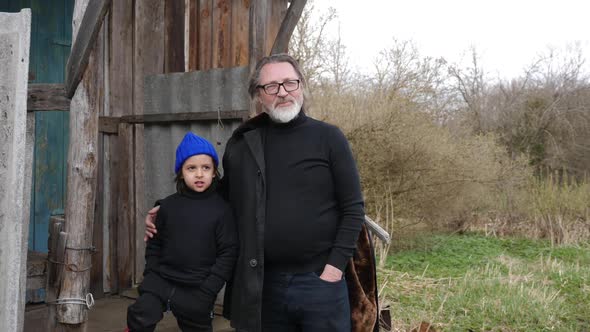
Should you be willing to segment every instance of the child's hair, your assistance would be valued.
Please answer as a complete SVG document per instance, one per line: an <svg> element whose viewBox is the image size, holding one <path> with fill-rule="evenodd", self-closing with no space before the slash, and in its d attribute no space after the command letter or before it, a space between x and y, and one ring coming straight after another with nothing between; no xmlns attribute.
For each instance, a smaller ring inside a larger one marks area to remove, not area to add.
<svg viewBox="0 0 590 332"><path fill-rule="evenodd" d="M182 170L181 170L175 174L174 180L176 184L176 189L178 193L186 193L188 189L188 188L182 176ZM220 177L220 174L217 165L214 164L214 172L215 178L213 179L212 186L213 186Z"/></svg>

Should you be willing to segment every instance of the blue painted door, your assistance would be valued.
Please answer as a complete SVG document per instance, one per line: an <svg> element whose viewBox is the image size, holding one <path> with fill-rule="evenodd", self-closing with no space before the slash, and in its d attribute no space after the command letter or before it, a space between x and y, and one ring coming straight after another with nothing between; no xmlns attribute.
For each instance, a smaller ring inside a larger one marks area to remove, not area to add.
<svg viewBox="0 0 590 332"><path fill-rule="evenodd" d="M69 124L69 117L68 112L60 111L44 111L35 113L35 139L29 234L29 250L47 252L48 229L50 215L63 213L65 204L66 182L66 170ZM29 83L63 83L65 69L71 46L71 28L74 0L0 0L0 11L7 12L17 12L24 8L31 8L32 13L30 55Z"/></svg>

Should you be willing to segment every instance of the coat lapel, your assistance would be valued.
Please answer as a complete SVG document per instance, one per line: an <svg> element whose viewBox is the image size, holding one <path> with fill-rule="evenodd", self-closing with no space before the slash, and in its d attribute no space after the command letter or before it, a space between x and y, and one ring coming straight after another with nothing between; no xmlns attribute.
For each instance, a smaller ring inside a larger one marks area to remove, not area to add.
<svg viewBox="0 0 590 332"><path fill-rule="evenodd" d="M262 142L262 138L260 129L255 129L244 133L244 137L245 141L251 152L257 164L263 178L265 174L265 164L263 146Z"/></svg>

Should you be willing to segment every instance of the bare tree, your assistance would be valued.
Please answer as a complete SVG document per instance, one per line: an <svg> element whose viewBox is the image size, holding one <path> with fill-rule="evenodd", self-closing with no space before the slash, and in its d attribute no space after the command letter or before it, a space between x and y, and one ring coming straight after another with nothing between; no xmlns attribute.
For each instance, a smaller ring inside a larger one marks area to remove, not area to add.
<svg viewBox="0 0 590 332"><path fill-rule="evenodd" d="M294 31L290 42L289 49L290 54L299 61L305 73L309 83L312 86L318 82L320 77L326 72L327 68L326 63L328 44L329 43L326 29L337 17L336 10L331 7L325 12L320 12L319 17L313 1L308 1Z"/></svg>

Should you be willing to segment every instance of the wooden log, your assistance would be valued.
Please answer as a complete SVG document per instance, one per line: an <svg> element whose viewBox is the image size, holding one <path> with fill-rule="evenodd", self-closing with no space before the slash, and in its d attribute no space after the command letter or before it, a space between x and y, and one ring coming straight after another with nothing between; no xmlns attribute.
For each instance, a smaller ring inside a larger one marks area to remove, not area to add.
<svg viewBox="0 0 590 332"><path fill-rule="evenodd" d="M65 231L68 235L68 249L65 256L65 267L62 271L62 281L57 300L64 299L85 299L89 289L89 284L91 260L91 251L84 249L92 247L92 233L93 229L98 156L97 151L99 108L103 101L103 89L98 72L100 71L102 40L96 41L96 36L90 39L90 34L98 36L98 31L89 33L83 24L79 30L80 38L74 38L75 43L82 43L90 54L88 58L88 64L81 75L82 79L79 84L74 85L73 96L70 107L70 136L76 139L70 139L68 150L67 185L67 197L65 211ZM84 304L58 304L56 309L57 319L61 324L77 325L77 330L84 329L87 320L88 310ZM97 0L88 4L84 17L94 17L92 26L100 27L97 17L102 21L103 15L95 12L106 12L106 8L102 8L107 1ZM79 18L75 13L73 21L78 23ZM69 68L81 68L78 64ZM80 51L80 57L87 52Z"/></svg>
<svg viewBox="0 0 590 332"><path fill-rule="evenodd" d="M134 21L135 9L134 0L118 0L113 2L110 17L111 22L109 52L109 88L108 109L104 113L116 121L99 120L99 130L112 134L118 134L119 117L133 112L133 83L133 79L134 35ZM105 142L105 158L109 164L105 166L106 175L105 194L109 199L105 206L107 210L108 230L110 239L109 243L108 268L107 273L110 283L107 285L111 293L117 293L119 289L117 242L118 238L119 206L119 189L121 178L119 173L120 139L113 135L107 135Z"/></svg>
<svg viewBox="0 0 590 332"><path fill-rule="evenodd" d="M53 111L57 110L64 111L69 111L70 105L70 99L66 97L65 84L28 84L28 88L27 111Z"/></svg>
<svg viewBox="0 0 590 332"><path fill-rule="evenodd" d="M284 53L288 52L288 45L293 32L301 16L307 0L292 0L290 5L284 18L282 22L277 35L275 39L271 50L271 54Z"/></svg>
<svg viewBox="0 0 590 332"><path fill-rule="evenodd" d="M66 67L66 95L69 99L74 95L75 91L83 76L87 67L92 49L94 46L105 16L110 5L110 0L93 0L89 1L80 24L80 28L74 40L72 48ZM75 19L79 19L77 16Z"/></svg>

